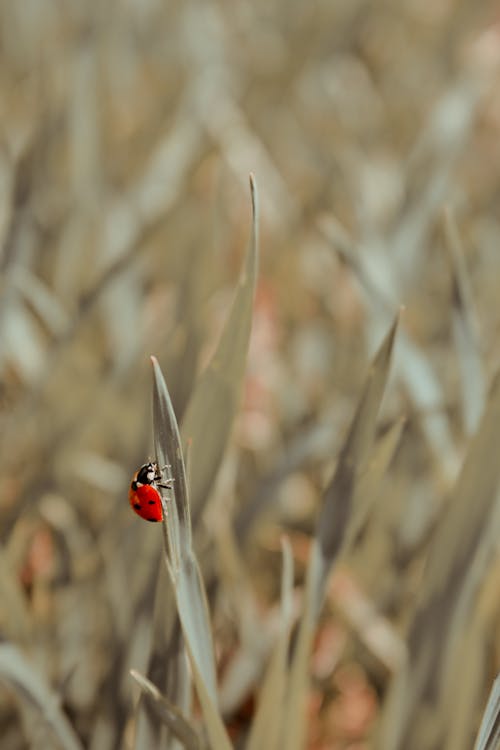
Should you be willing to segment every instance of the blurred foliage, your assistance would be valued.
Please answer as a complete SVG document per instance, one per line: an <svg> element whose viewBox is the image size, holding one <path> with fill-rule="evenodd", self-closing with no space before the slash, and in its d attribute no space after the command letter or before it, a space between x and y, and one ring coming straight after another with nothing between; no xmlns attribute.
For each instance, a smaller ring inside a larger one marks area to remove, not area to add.
<svg viewBox="0 0 500 750"><path fill-rule="evenodd" d="M169 601L158 527L137 520L127 505L131 473L153 453L149 354L158 356L187 443L188 477L199 463L212 490L196 494L194 542L209 593L222 711L235 746L243 746L252 717L259 716L252 742L265 734L266 711L254 708L254 696L286 693L282 673L289 634L276 609L282 575L280 536L288 534L295 565L294 591L283 595L288 622L303 611L305 571L322 502L362 394L367 368L402 304L390 378L367 464L357 477L355 520L329 582L311 653L307 708L309 750L385 747L460 750L471 747L493 681L500 668L497 431L496 339L499 329L500 24L496 4L452 1L218 2L127 0L113 3L4 0L0 5L0 576L0 731L2 750L78 746L101 750L136 747L138 688L128 673L146 674L153 643L166 660L178 626L153 614ZM251 227L247 182L252 171L261 189L261 254L246 375L234 428L219 472L218 460L231 426L210 394L217 343L229 315ZM180 715L148 686L155 703L153 720ZM207 400L206 423L193 418L193 402Z"/></svg>

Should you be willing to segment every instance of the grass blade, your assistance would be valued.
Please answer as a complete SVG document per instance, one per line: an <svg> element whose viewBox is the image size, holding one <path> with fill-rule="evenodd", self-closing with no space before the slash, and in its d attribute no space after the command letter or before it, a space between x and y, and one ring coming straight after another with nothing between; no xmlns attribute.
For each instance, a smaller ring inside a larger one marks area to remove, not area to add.
<svg viewBox="0 0 500 750"><path fill-rule="evenodd" d="M353 510L346 534L344 546L347 548L356 543L357 538L365 525L378 497L382 480L392 459L399 442L404 424L404 419L399 419L387 429L374 446L366 470L359 479L353 502Z"/></svg>
<svg viewBox="0 0 500 750"><path fill-rule="evenodd" d="M31 666L17 647L3 642L0 646L0 680L12 687L22 700L33 706L38 710L65 750L82 750L82 746L73 728L59 706L59 701L58 697L37 671Z"/></svg>
<svg viewBox="0 0 500 750"><path fill-rule="evenodd" d="M474 750L494 750L500 746L500 673L495 680L492 687L486 708L484 712L482 721L474 748Z"/></svg>
<svg viewBox="0 0 500 750"><path fill-rule="evenodd" d="M319 517L308 569L303 615L300 623L296 649L293 659L287 709L285 743L287 750L297 750L303 746L306 729L305 725L304 704L308 682L308 666L316 622L323 599L328 575L346 540L347 529L351 520L353 501L359 476L365 465L374 440L376 420L389 374L392 353L398 321L397 317L378 351L369 372L365 386L332 478L324 493L323 507Z"/></svg>
<svg viewBox="0 0 500 750"><path fill-rule="evenodd" d="M457 225L454 217L449 209L445 213L445 232L452 270L453 290L452 323L454 339L457 350L461 377L461 385L462 397L461 402L464 431L468 435L472 435L476 429L483 410L486 397L486 388L482 364L479 352L477 330L477 320L463 250Z"/></svg>
<svg viewBox="0 0 500 750"><path fill-rule="evenodd" d="M165 723L187 750L201 750L201 742L196 731L188 720L177 707L169 702L152 682L135 670L131 670L131 675L139 685L147 702L156 718Z"/></svg>
<svg viewBox="0 0 500 750"><path fill-rule="evenodd" d="M282 735L284 727L285 692L288 673L287 661L292 620L293 561L290 543L285 538L282 542L282 556L283 554L281 593L282 613L281 632L272 657L260 691L258 707L252 725L251 731L246 750L259 750L264 747L268 750L279 750L282 745Z"/></svg>
<svg viewBox="0 0 500 750"><path fill-rule="evenodd" d="M157 361L152 357L154 370L154 393L153 402L157 459L171 465L175 473L176 467L181 467L182 473L179 484L176 477L173 491L161 489L168 515L164 520L165 560L174 589L178 611L197 691L202 708L207 732L213 747L224 749L231 746L221 718L217 710L215 659L206 595L197 560L191 544L191 528L181 529L180 517L189 524L190 516L184 466L178 428L165 382ZM172 540L179 544L179 550L175 549ZM181 486L181 498L175 495Z"/></svg>
<svg viewBox="0 0 500 750"><path fill-rule="evenodd" d="M217 348L212 359L201 376L190 401L182 425L183 445L190 439L192 443L193 467L191 476L190 495L193 515L195 523L206 501L220 464L230 433L237 406L246 366L246 360L250 335L254 295L257 275L258 253L258 200L256 183L252 175L250 181L252 205L252 227L250 243L234 300Z"/></svg>
<svg viewBox="0 0 500 750"><path fill-rule="evenodd" d="M367 381L332 478L324 494L323 508L317 524L316 535L320 547L324 571L317 585L315 610L320 608L325 582L325 578L345 541L345 535L351 516L354 494L359 475L365 467L374 441L376 421L389 374L392 353L398 322L396 318L378 351L369 372Z"/></svg>
<svg viewBox="0 0 500 750"><path fill-rule="evenodd" d="M426 439L447 484L456 478L458 466L458 457L447 416L440 409L436 410L436 406L445 402L445 395L429 359L414 340L403 329L398 336L398 352L394 364L394 372L405 384L419 417ZM384 255L377 257L379 274L374 274L373 265L366 260L368 254L360 252L343 227L333 217L326 217L320 223L320 230L328 241L334 245L335 249L352 271L362 290L372 327L378 330L387 319L398 297L395 293L395 287L380 281L391 278L392 268L390 259Z"/></svg>
<svg viewBox="0 0 500 750"><path fill-rule="evenodd" d="M152 644L147 671L149 679L156 685L161 685L164 698L188 715L191 705L191 681L189 673L188 662L181 625L175 603L175 597L170 578L165 566L159 565L154 608ZM140 697L136 714L136 733L134 746L135 750L148 750L152 747L178 747L175 737L169 729L158 722L156 718L148 709L144 696Z"/></svg>
<svg viewBox="0 0 500 750"><path fill-rule="evenodd" d="M455 723L454 717L456 701L460 698L462 677L469 672L464 654L477 594L484 575L485 566L493 553L500 523L498 446L500 439L500 374L496 375L479 429L472 441L461 472L432 538L427 562L409 633L409 661L391 688L383 717L380 746L387 750L427 750L436 746L457 750L468 745L468 737L462 732L462 741L447 744ZM434 717L433 740L418 728L425 714L425 723Z"/></svg>

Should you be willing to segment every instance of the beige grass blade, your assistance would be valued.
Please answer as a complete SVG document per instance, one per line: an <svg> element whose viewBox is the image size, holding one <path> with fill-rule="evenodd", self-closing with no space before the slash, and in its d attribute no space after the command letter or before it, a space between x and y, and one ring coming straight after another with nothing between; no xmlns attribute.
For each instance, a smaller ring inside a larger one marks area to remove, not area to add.
<svg viewBox="0 0 500 750"><path fill-rule="evenodd" d="M246 750L260 750L264 747L268 750L279 750L283 745L284 716L286 687L288 672L287 662L292 618L293 562L290 542L285 538L282 542L282 552L283 556L281 592L282 614L281 631L270 662L260 691L258 707L253 722Z"/></svg>
<svg viewBox="0 0 500 750"><path fill-rule="evenodd" d="M189 503L183 456L177 423L166 384L158 363L153 356L153 411L155 434L155 451L159 464L169 465L174 478L173 491L160 487L167 513L163 523L165 543L165 557L173 585L182 628L191 653L205 682L207 690L215 701L216 695L215 660L206 596L197 561L192 546Z"/></svg>
<svg viewBox="0 0 500 750"><path fill-rule="evenodd" d="M493 549L500 524L498 447L500 440L500 374L496 375L478 432L472 441L460 475L432 539L427 563L409 633L409 662L391 688L383 719L379 747L388 750L432 750L436 747L449 748L448 737L453 728L455 705L461 698L461 682L469 672L467 664L462 663L463 649L480 584ZM467 746L468 738L464 734L459 749ZM456 741L453 747L459 750Z"/></svg>
<svg viewBox="0 0 500 750"><path fill-rule="evenodd" d="M458 467L458 457L447 416L440 410L436 410L436 405L444 403L445 395L430 360L413 339L402 330L398 337L398 352L394 362L394 372L405 384L420 419L425 436L444 478L448 483L455 479ZM351 269L363 292L367 309L377 329L386 321L398 297L394 294L395 288L381 285L380 278L391 278L391 260L383 254L377 259L385 265L385 273L379 272L376 278L372 267L366 260L366 253L362 253L343 227L331 216L322 219L319 226L320 230L327 240L334 245L336 250Z"/></svg>
<svg viewBox="0 0 500 750"><path fill-rule="evenodd" d="M149 679L156 685L162 685L162 693L169 702L185 713L189 714L191 699L191 681L181 625L177 611L172 583L165 567L161 564L158 571L153 620L152 643L147 672ZM152 747L178 748L178 744L172 732L147 710L145 699L141 695L136 712L136 728L134 750L148 750Z"/></svg>
<svg viewBox="0 0 500 750"><path fill-rule="evenodd" d="M307 579L303 615L300 623L296 649L293 657L286 718L285 747L289 750L299 750L303 747L306 733L304 704L308 686L308 666L315 626L323 599L328 575L344 544L353 509L353 502L359 477L366 464L374 440L376 420L388 378L398 319L397 317L378 351L368 373L368 377L332 478L324 493L323 507L318 520L316 536L312 546Z"/></svg>
<svg viewBox="0 0 500 750"><path fill-rule="evenodd" d="M394 342L399 318L396 318L378 351L368 373L368 378L331 480L325 491L322 510L317 524L316 535L321 552L323 572L317 584L315 609L317 613L321 603L326 578L333 563L344 544L353 509L353 500L360 474L366 467L368 458L374 441L377 417L388 379Z"/></svg>
<svg viewBox="0 0 500 750"><path fill-rule="evenodd" d="M500 675L498 675L493 684L488 701L487 705L484 712L482 721L474 748L474 750L496 750L500 745Z"/></svg>
<svg viewBox="0 0 500 750"><path fill-rule="evenodd" d="M283 746L290 750L302 750L305 744L306 728L305 701L309 684L309 662L312 649L316 621L315 617L318 583L321 579L323 569L322 558L318 540L314 539L311 550L304 596L302 616L300 620L297 638L291 667L284 721L285 721Z"/></svg>
<svg viewBox="0 0 500 750"><path fill-rule="evenodd" d="M220 715L217 710L215 702L209 693L204 679L200 673L197 665L195 659L191 657L191 664L193 672L193 677L203 714L204 725L208 738L211 750L234 750Z"/></svg>
<svg viewBox="0 0 500 750"><path fill-rule="evenodd" d="M255 180L251 175L250 182L252 205L252 227L250 243L233 304L215 354L200 378L188 406L182 425L183 445L191 439L193 462L190 491L191 505L195 523L207 498L219 467L230 433L237 407L245 371L251 324L258 260L258 200Z"/></svg>
<svg viewBox="0 0 500 750"><path fill-rule="evenodd" d="M10 686L22 700L37 709L58 740L64 750L82 750L82 746L72 726L60 708L58 697L42 677L29 663L17 647L3 642L0 646L0 680Z"/></svg>
<svg viewBox="0 0 500 750"><path fill-rule="evenodd" d="M452 270L453 289L452 324L461 377L461 385L462 397L461 401L463 426L466 434L470 435L474 433L484 408L486 396L486 387L482 363L479 351L477 328L477 317L475 312L472 293L459 232L455 219L451 211L447 210L445 214L445 232Z"/></svg>
<svg viewBox="0 0 500 750"><path fill-rule="evenodd" d="M375 444L371 453L366 470L358 480L353 503L353 509L347 530L344 547L348 548L355 543L371 512L375 510L375 504L378 498L381 483L398 445L404 424L404 419L399 419L385 432Z"/></svg>
<svg viewBox="0 0 500 750"><path fill-rule="evenodd" d="M195 684L203 713L204 723L212 748L229 749L231 745L217 707L215 659L206 595L197 560L191 544L191 530L181 530L178 509L181 516L189 523L190 516L182 453L176 419L165 382L158 364L154 361L154 397L155 443L158 459L165 460L175 470L175 466L182 465L181 483L175 482L173 491L161 488L169 515L164 524L168 532L168 542L165 534L165 556L169 573L174 589L177 606ZM170 500L182 483L184 488L180 499ZM171 543L171 539L178 539L180 547L176 558L175 549ZM180 503L185 503L187 507L179 507ZM171 459L175 456L176 464Z"/></svg>

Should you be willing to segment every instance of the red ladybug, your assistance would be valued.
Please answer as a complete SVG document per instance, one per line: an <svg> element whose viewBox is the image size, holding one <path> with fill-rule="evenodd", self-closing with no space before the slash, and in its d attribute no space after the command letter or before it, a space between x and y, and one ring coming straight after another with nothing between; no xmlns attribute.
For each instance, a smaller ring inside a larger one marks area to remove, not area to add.
<svg viewBox="0 0 500 750"><path fill-rule="evenodd" d="M161 497L157 487L157 480L160 478L158 474L158 466L154 463L150 462L141 466L139 470L133 476L129 491L129 501L132 508L137 515L146 520L153 522L159 522L163 520L163 513Z"/></svg>

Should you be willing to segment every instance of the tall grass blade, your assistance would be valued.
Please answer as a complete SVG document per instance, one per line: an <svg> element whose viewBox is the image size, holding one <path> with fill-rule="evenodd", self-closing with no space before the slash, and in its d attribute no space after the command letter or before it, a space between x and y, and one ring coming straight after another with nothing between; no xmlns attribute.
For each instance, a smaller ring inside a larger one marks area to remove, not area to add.
<svg viewBox="0 0 500 750"><path fill-rule="evenodd" d="M245 371L251 324L258 260L258 199L255 179L251 175L250 180L252 207L252 229L249 247L234 300L217 348L212 359L200 378L187 408L182 425L183 445L191 439L193 462L190 491L191 505L195 523L208 496L220 464L230 433L237 407Z"/></svg>
<svg viewBox="0 0 500 750"><path fill-rule="evenodd" d="M299 750L303 746L306 732L304 705L308 684L308 666L315 626L323 599L328 574L345 543L352 514L354 497L359 476L365 466L374 440L376 420L389 374L392 353L398 321L397 317L380 347L370 368L368 377L335 469L333 476L324 493L323 507L318 520L315 538L312 545L306 585L303 615L300 622L296 649L293 659L287 709L285 743L286 750Z"/></svg>
<svg viewBox="0 0 500 750"><path fill-rule="evenodd" d="M173 586L179 615L197 689L207 725L217 727L217 736L226 733L216 707L217 701L215 659L206 595L198 564L192 546L191 528L181 528L183 522L190 524L190 516L183 458L177 422L172 407L166 384L157 361L152 357L154 372L153 388L154 394L153 400L155 435L155 444L157 460L171 466L175 479L173 491L160 487L168 514L164 519L165 558ZM178 483L175 473L178 467L181 472ZM177 498L178 487L182 491Z"/></svg>
<svg viewBox="0 0 500 750"><path fill-rule="evenodd" d="M314 539L312 545L308 567L302 612L292 661L285 714L284 746L289 750L302 750L305 744L306 729L305 702L309 684L309 662L313 641L316 622L315 617L318 582L321 580L323 568L320 548L318 540Z"/></svg>
<svg viewBox="0 0 500 750"><path fill-rule="evenodd" d="M206 683L199 670L195 659L191 657L191 664L193 673L193 677L203 714L204 726L208 739L211 750L234 750L221 718L217 710L215 702L207 689Z"/></svg>
<svg viewBox="0 0 500 750"><path fill-rule="evenodd" d="M458 457L447 416L436 407L445 402L445 395L429 359L414 340L402 330L398 338L398 353L394 362L394 371L406 385L416 410L419 414L424 433L444 479L448 482L455 479L458 467ZM320 229L352 271L362 290L373 327L378 330L387 319L398 298L394 287L389 287L387 283L381 283L381 279L390 279L392 268L390 259L382 254L377 259L377 269L383 268L385 272L376 274L372 265L367 262L368 254L360 252L343 227L333 217L327 217L320 222Z"/></svg>
<svg viewBox="0 0 500 750"><path fill-rule="evenodd" d="M479 587L484 576L485 566L493 553L500 522L498 483L500 479L500 464L498 460L498 445L500 441L500 374L496 375L478 431L472 441L461 472L432 538L427 562L410 628L408 644L410 660L391 688L384 713L379 747L385 750L432 750L436 747L449 749L448 738L453 729L455 706L461 695L461 683L468 671L467 664L462 662L464 640L467 636ZM457 750L467 746L468 738L464 733L462 740L452 746ZM433 732L426 731L427 722L432 722Z"/></svg>
<svg viewBox="0 0 500 750"><path fill-rule="evenodd" d="M317 583L315 609L316 615L320 607L326 578L345 541L346 532L351 519L354 495L360 473L365 469L375 436L376 421L389 374L394 342L399 318L396 318L378 351L368 374L368 378L345 442L340 454L334 474L325 492L322 510L317 524L316 535L321 553L323 572Z"/></svg>
<svg viewBox="0 0 500 750"><path fill-rule="evenodd" d="M187 655L180 621L175 603L175 596L170 577L165 566L159 565L154 607L152 643L147 672L148 677L153 684L162 686L162 693L169 702L188 715L191 707L191 682ZM155 716L148 708L144 696L140 697L136 714L136 733L134 746L135 750L148 750L152 747L163 747L176 750L179 746L174 734L165 726L158 722Z"/></svg>
<svg viewBox="0 0 500 750"><path fill-rule="evenodd" d="M24 701L37 709L60 743L64 750L82 750L82 746L72 726L60 708L58 697L42 677L29 663L17 647L5 642L0 645L0 680L10 686L19 696Z"/></svg>

